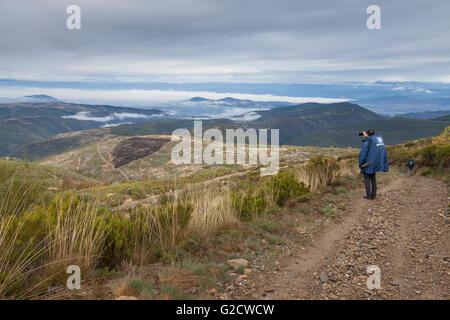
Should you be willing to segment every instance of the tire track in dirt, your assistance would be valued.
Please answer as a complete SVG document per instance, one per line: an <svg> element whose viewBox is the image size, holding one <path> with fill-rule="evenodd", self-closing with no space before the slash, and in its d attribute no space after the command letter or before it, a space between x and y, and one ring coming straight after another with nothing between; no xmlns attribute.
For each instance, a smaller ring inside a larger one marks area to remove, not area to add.
<svg viewBox="0 0 450 320"><path fill-rule="evenodd" d="M450 243L448 235L450 230L448 220L444 213L448 211L448 202L446 186L435 181L422 178L407 179L406 187L401 194L405 200L399 209L400 215L399 220L400 241L395 247L401 247L402 256L392 255L388 260L389 266L386 271L386 277L389 285L393 286L387 293L388 298L401 299L448 299L450 295L450 271L449 267Z"/></svg>
<svg viewBox="0 0 450 320"><path fill-rule="evenodd" d="M324 228L314 237L312 246L308 248L298 250L294 253L292 258L287 262L288 266L284 273L288 273L288 277L277 278L268 285L270 291L274 289L276 290L268 296L272 299L289 299L301 297L299 293L304 292L306 287L312 282L316 280L318 272L317 271L318 267L326 264L330 254L340 247L351 229L362 222L362 218L363 210L366 210L367 200L359 198L353 200L342 220L337 223L329 225ZM387 193L401 184L401 180L397 180L382 188L379 193ZM267 290L267 284L260 287L259 294L263 295L265 290Z"/></svg>
<svg viewBox="0 0 450 320"><path fill-rule="evenodd" d="M295 249L291 257L283 258L280 270L275 275L269 271L253 276L250 280L258 295L245 298L287 299L450 299L450 272L448 258L450 254L447 187L444 183L421 177L402 177L381 188L377 200L371 201L360 198L352 200L346 215L337 223L326 226L313 237L311 247ZM381 271L381 289L369 290L365 284L369 275L366 268L370 265L378 265Z"/></svg>

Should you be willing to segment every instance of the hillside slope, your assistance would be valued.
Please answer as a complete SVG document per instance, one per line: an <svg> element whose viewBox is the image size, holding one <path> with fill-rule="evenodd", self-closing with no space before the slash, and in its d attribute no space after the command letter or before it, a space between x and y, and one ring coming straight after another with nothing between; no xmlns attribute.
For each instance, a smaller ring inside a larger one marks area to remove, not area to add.
<svg viewBox="0 0 450 320"><path fill-rule="evenodd" d="M161 114L161 111L152 109L143 110L132 108L101 105L89 105L73 104L61 102L47 102L41 103L26 102L18 103L0 104L0 140L2 143L0 146L0 156L10 155L30 143L41 139L45 139L60 133L63 133L98 128L103 126L125 122L138 122L143 121L155 115Z"/></svg>
<svg viewBox="0 0 450 320"><path fill-rule="evenodd" d="M309 132L292 140L293 144L300 145L310 145L326 147L334 146L335 147L343 147L347 146L356 147L361 147L361 139L357 134L358 132L372 128L383 137L387 145L392 145L416 139L437 135L449 125L450 121L441 121L414 119L398 118L390 118L381 120L369 121L346 125L334 126Z"/></svg>
<svg viewBox="0 0 450 320"><path fill-rule="evenodd" d="M47 139L40 139L20 148L11 154L13 157L25 159L32 161L58 154L88 145L111 135L111 128L102 128L100 129L96 129L64 133L53 136Z"/></svg>
<svg viewBox="0 0 450 320"><path fill-rule="evenodd" d="M258 112L262 117L248 125L258 128L280 128L280 144L299 145L297 138L311 131L336 125L337 123L342 124L358 123L367 121L384 119L383 117L358 105L350 103L336 103L328 104L309 103L293 106L279 108L267 111Z"/></svg>
<svg viewBox="0 0 450 320"><path fill-rule="evenodd" d="M0 266L7 286L0 287L0 298L67 299L115 299L126 294L141 299L224 299L295 298L352 299L449 298L447 264L449 247L447 183L424 178L426 172L421 167L414 177L406 177L396 165L404 166L404 156L413 155L419 167L431 165L447 176L450 156L449 128L437 136L388 147L392 171L378 175L379 195L376 200L363 200L363 181L355 160L356 149L331 149L287 146L282 148L280 173L270 176L261 176L257 167L239 166L218 167L195 165L178 166L177 171L169 172L167 165L171 141L149 155L144 152L141 157L117 168L128 176L135 175L136 182L108 184L105 178L100 182L72 173L73 165L100 177L114 169L114 159L118 146L124 147L124 141L151 143L152 136L130 138L110 135L46 160L71 170L65 170L23 161L0 160L0 201L3 210L13 195L27 198L27 207L9 206L3 215L12 223L0 230L1 239L6 239L8 263ZM66 266L81 261L87 280L83 284L83 291L66 289ZM382 289L370 291L366 290L367 265L377 264L382 269ZM39 260L23 261L21 251L28 242L31 254L37 249L43 253ZM39 183L45 181L30 197L22 191L22 182ZM15 278L17 265L27 267L19 287ZM161 180L153 176L143 179L141 174L154 169L163 172ZM61 243L64 256L54 254L54 243ZM45 203L38 202L42 192L51 196ZM80 260L80 256L102 258ZM126 155L134 149L122 148ZM15 182L14 170L20 180ZM156 289L150 294L146 288ZM48 291L49 285L57 289ZM129 265L137 266L131 271ZM74 192L59 192L70 189Z"/></svg>
<svg viewBox="0 0 450 320"><path fill-rule="evenodd" d="M330 104L307 103L257 112L260 117L252 121L235 121L228 119L203 120L203 130L210 128L219 128L222 132L229 128L280 129L280 145L314 146L325 147L335 146L340 147L360 147L360 139L356 133L369 128L373 128L383 136L388 144L402 143L406 141L435 135L441 132L449 123L445 117L434 120L429 120L398 118L391 118L387 119L373 112L352 103L336 103ZM184 128L192 131L194 120L190 119L154 119L133 124L128 124L84 132L68 134L34 142L16 151L12 154L17 157L32 159L40 159L63 153L75 148L80 148L106 136L117 137L127 137L153 135L170 135L175 129ZM35 139L32 135L28 139ZM13 139L9 144L13 144Z"/></svg>
<svg viewBox="0 0 450 320"><path fill-rule="evenodd" d="M443 110L441 111L431 111L419 112L407 113L397 114L396 117L408 118L421 119L437 119L441 117L449 116L450 114L450 110Z"/></svg>
<svg viewBox="0 0 450 320"><path fill-rule="evenodd" d="M202 172L212 172L219 170L227 174L252 167L248 165L226 164L219 165L197 164L175 165L171 160L171 151L178 142L171 142L171 137L164 135L148 135L128 137L124 136L117 136L101 133L88 137L84 137L78 133L59 135L62 142L66 137L70 140L77 139L84 140L81 145L64 152L41 159L39 163L72 170L79 173L108 183L119 182L131 182L140 180L178 178L187 176ZM312 155L327 154L338 156L351 152L352 149L344 149L284 146L280 150L280 165L287 163L302 162L308 160ZM135 140L141 140L144 144L146 140L155 141L145 146L131 148ZM119 154L120 149L126 150L126 154ZM35 146L45 146L40 143L36 143ZM209 142L204 141L204 148ZM248 147L245 152L248 157ZM54 147L50 140L50 147ZM96 132L95 129L89 132ZM123 158L128 159L123 162Z"/></svg>

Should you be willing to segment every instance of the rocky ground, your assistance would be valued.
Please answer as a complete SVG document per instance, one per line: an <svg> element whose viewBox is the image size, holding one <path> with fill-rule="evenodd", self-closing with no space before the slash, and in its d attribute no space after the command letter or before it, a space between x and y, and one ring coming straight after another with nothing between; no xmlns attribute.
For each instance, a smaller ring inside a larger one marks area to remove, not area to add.
<svg viewBox="0 0 450 320"><path fill-rule="evenodd" d="M305 236L305 241L294 248L287 248L285 254L269 268L256 264L247 268L254 271L238 277L233 285L227 288L228 293L222 298L237 299L450 299L450 245L448 193L446 185L438 181L421 177L402 177L380 189L377 200L361 199L361 191L355 193L350 206L339 222L329 224L316 234ZM368 266L378 266L380 273L380 288L368 289L367 280L372 275L367 272Z"/></svg>

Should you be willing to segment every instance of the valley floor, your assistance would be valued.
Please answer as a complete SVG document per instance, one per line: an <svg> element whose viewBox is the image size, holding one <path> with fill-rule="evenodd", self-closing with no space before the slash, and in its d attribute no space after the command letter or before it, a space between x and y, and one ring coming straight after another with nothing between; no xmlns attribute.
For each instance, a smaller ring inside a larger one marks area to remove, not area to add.
<svg viewBox="0 0 450 320"><path fill-rule="evenodd" d="M378 199L371 201L361 198L362 190L353 190L349 208L336 223L330 223L312 236L306 244L302 244L289 251L277 262L275 268L268 268L230 286L226 298L233 299L450 299L450 229L448 209L448 193L446 185L439 181L417 176L411 177L402 176L380 188ZM369 290L366 285L367 278L371 275L366 272L369 265L377 265L381 271L381 288Z"/></svg>

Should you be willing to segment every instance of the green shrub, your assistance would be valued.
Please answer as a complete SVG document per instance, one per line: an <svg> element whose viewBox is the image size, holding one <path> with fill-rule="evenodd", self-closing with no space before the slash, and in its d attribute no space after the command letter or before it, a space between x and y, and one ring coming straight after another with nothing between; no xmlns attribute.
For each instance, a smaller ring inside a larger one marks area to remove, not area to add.
<svg viewBox="0 0 450 320"><path fill-rule="evenodd" d="M137 278L133 278L129 280L129 286L136 292L137 292L140 297L144 299L149 299L153 298L154 295L152 290L153 286L153 284L151 281L144 279Z"/></svg>
<svg viewBox="0 0 450 320"><path fill-rule="evenodd" d="M256 215L261 214L265 210L266 206L265 194L261 188L255 193L251 190L242 193L240 192L233 192L231 195L233 209L237 212L239 218L244 221L248 221L252 219Z"/></svg>
<svg viewBox="0 0 450 320"><path fill-rule="evenodd" d="M246 192L233 192L231 195L232 205L241 220L246 221L252 220L255 216L259 215L265 211L270 203L272 202L278 206L284 206L287 202L292 200L301 202L310 199L310 189L306 184L297 180L293 172L289 171L281 172L271 177L256 188L249 186Z"/></svg>
<svg viewBox="0 0 450 320"><path fill-rule="evenodd" d="M136 233L142 232L140 227L143 221L142 217L135 214L130 214L129 219L119 212L115 213L109 212L105 212L97 222L97 228L105 228L107 231L106 246L102 263L103 265L116 266L123 261L132 260L133 248L136 242L137 242Z"/></svg>
<svg viewBox="0 0 450 320"><path fill-rule="evenodd" d="M447 144L447 145L440 146L438 150L438 156L440 163L440 165L447 168L448 166L449 168L450 160L450 145Z"/></svg>
<svg viewBox="0 0 450 320"><path fill-rule="evenodd" d="M400 146L389 146L387 147L390 163L395 163L403 167L404 167L407 160L410 156L414 159L418 165L437 169L440 168L447 168L450 163L450 127L447 127L439 136L420 139L412 142L407 142Z"/></svg>
<svg viewBox="0 0 450 320"><path fill-rule="evenodd" d="M184 204L179 204L167 203L153 210L154 213L158 218L159 223L164 231L175 226L182 229L186 227L189 222L193 209L192 205L188 203Z"/></svg>
<svg viewBox="0 0 450 320"><path fill-rule="evenodd" d="M135 200L143 199L146 198L146 192L144 188L140 186L133 186L128 189L128 194Z"/></svg>
<svg viewBox="0 0 450 320"><path fill-rule="evenodd" d="M413 141L408 141L404 143L404 146L408 148L413 146L417 143L416 142L412 140Z"/></svg>
<svg viewBox="0 0 450 320"><path fill-rule="evenodd" d="M119 275L119 272L115 269L114 268L110 269L107 265L106 267L98 269L94 272L95 276L105 278L109 278L114 277Z"/></svg>
<svg viewBox="0 0 450 320"><path fill-rule="evenodd" d="M289 171L284 171L286 172L281 172L274 176L268 181L267 186L272 192L274 202L279 206L285 205L287 201L291 200L300 201L307 201L310 197L310 191L309 187L302 182L298 182L293 172Z"/></svg>
<svg viewBox="0 0 450 320"><path fill-rule="evenodd" d="M442 145L435 144L422 148L422 164L426 166L437 168L441 166L448 167L450 160L450 145Z"/></svg>
<svg viewBox="0 0 450 320"><path fill-rule="evenodd" d="M159 201L161 205L167 204L168 203L172 203L174 200L174 196L169 194L168 196L165 192L164 194L163 194L159 197Z"/></svg>
<svg viewBox="0 0 450 320"><path fill-rule="evenodd" d="M193 209L192 204L178 204L168 203L152 209L142 208L137 208L125 214L120 212L113 213L108 211L104 212L98 222L98 228L107 228L106 251L105 249L103 265L116 266L123 261L132 260L137 263L146 262L153 262L160 258L171 240L175 240L179 238L188 225Z"/></svg>
<svg viewBox="0 0 450 320"><path fill-rule="evenodd" d="M335 212L334 210L328 207L324 207L324 208L319 209L320 213L324 215L325 217L333 219L336 217Z"/></svg>
<svg viewBox="0 0 450 320"><path fill-rule="evenodd" d="M434 166L438 163L437 154L438 151L436 150L438 149L437 145L431 145L422 149L422 163L426 166Z"/></svg>
<svg viewBox="0 0 450 320"><path fill-rule="evenodd" d="M175 286L171 284L167 284L161 288L161 293L165 293L169 295L169 297L175 300L186 300L190 299L189 295L187 294L182 290Z"/></svg>

